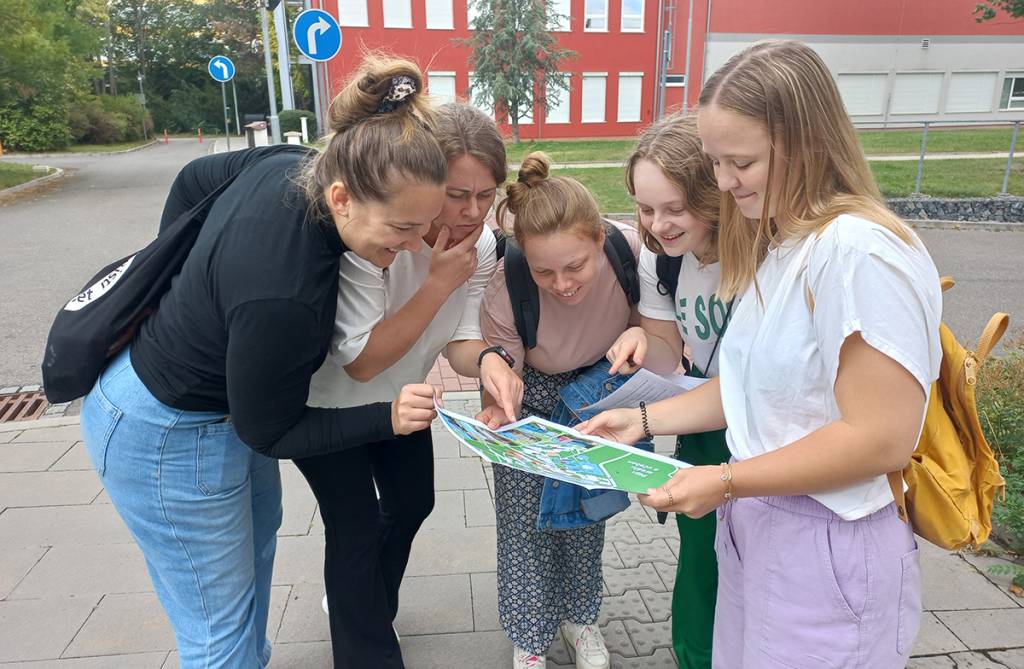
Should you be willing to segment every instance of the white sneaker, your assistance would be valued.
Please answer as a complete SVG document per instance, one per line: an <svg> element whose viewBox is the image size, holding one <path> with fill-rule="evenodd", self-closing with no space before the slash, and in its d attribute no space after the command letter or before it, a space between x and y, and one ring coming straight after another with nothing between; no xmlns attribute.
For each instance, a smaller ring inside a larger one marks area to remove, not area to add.
<svg viewBox="0 0 1024 669"><path fill-rule="evenodd" d="M546 669L546 658L542 655L535 655L523 650L518 647L514 647L513 662L513 669Z"/></svg>
<svg viewBox="0 0 1024 669"><path fill-rule="evenodd" d="M325 613L329 615L329 607L326 593L322 600L322 608ZM393 625L393 629L397 640L399 643L401 640L396 628Z"/></svg>
<svg viewBox="0 0 1024 669"><path fill-rule="evenodd" d="M566 631L570 642L574 645L576 653L576 660L575 665L577 669L608 669L610 665L610 657L604 639L597 625L577 625L573 623L566 623Z"/></svg>

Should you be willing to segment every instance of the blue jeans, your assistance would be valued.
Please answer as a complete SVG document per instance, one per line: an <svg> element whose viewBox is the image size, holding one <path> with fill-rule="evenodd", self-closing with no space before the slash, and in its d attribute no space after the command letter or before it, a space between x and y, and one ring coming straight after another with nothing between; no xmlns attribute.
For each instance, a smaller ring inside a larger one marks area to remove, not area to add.
<svg viewBox="0 0 1024 669"><path fill-rule="evenodd" d="M111 501L142 550L153 585L175 631L182 669L202 668L249 669L268 665L272 648L266 633L276 536L282 517L280 475L277 461L258 454L240 440L226 414L178 410L158 402L134 373L127 349L112 360L82 404L81 423L85 445Z"/></svg>
<svg viewBox="0 0 1024 669"><path fill-rule="evenodd" d="M630 503L626 492L603 489L588 490L580 486L545 478L536 527L540 530L561 530L574 529L605 520L628 507ZM549 420L570 427L594 416L598 412L582 410L583 407L601 400L626 382L631 377L619 374L609 375L610 363L603 359L584 370L570 382L559 390L559 397ZM653 442L644 439L633 446L648 451L653 451Z"/></svg>

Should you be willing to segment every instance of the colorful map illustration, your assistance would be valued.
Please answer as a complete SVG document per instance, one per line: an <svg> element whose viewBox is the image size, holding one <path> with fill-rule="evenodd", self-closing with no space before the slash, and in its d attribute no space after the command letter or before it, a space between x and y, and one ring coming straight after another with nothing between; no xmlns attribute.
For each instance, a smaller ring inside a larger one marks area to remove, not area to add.
<svg viewBox="0 0 1024 669"><path fill-rule="evenodd" d="M486 460L490 462L580 485L589 489L604 488L643 493L666 483L677 470L688 465L670 458L580 433L566 427L535 417L528 418L494 430L473 419L438 407L438 413L444 425L458 440Z"/></svg>

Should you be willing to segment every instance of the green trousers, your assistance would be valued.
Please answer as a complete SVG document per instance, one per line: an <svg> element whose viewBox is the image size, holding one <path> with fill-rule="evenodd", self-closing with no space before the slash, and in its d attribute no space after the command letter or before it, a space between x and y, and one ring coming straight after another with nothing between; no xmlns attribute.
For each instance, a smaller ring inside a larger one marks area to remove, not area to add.
<svg viewBox="0 0 1024 669"><path fill-rule="evenodd" d="M695 520L681 514L675 514L680 538L679 556L671 610L673 645L680 669L709 669L711 665L713 630L718 577L717 563L714 545L716 529L716 513L712 512ZM726 443L724 430L720 430L677 437L676 455L678 459L693 465L716 465L729 460L730 456Z"/></svg>

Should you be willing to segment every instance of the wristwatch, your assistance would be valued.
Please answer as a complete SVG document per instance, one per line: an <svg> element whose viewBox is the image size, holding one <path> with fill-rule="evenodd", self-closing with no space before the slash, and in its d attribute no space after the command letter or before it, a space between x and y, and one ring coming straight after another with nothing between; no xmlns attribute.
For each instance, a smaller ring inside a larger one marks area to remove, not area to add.
<svg viewBox="0 0 1024 669"><path fill-rule="evenodd" d="M477 363L479 368L481 366L484 356L490 353L497 353L510 367L514 367L515 361L514 357L505 350L501 345L498 346L491 346L484 349L479 354Z"/></svg>

